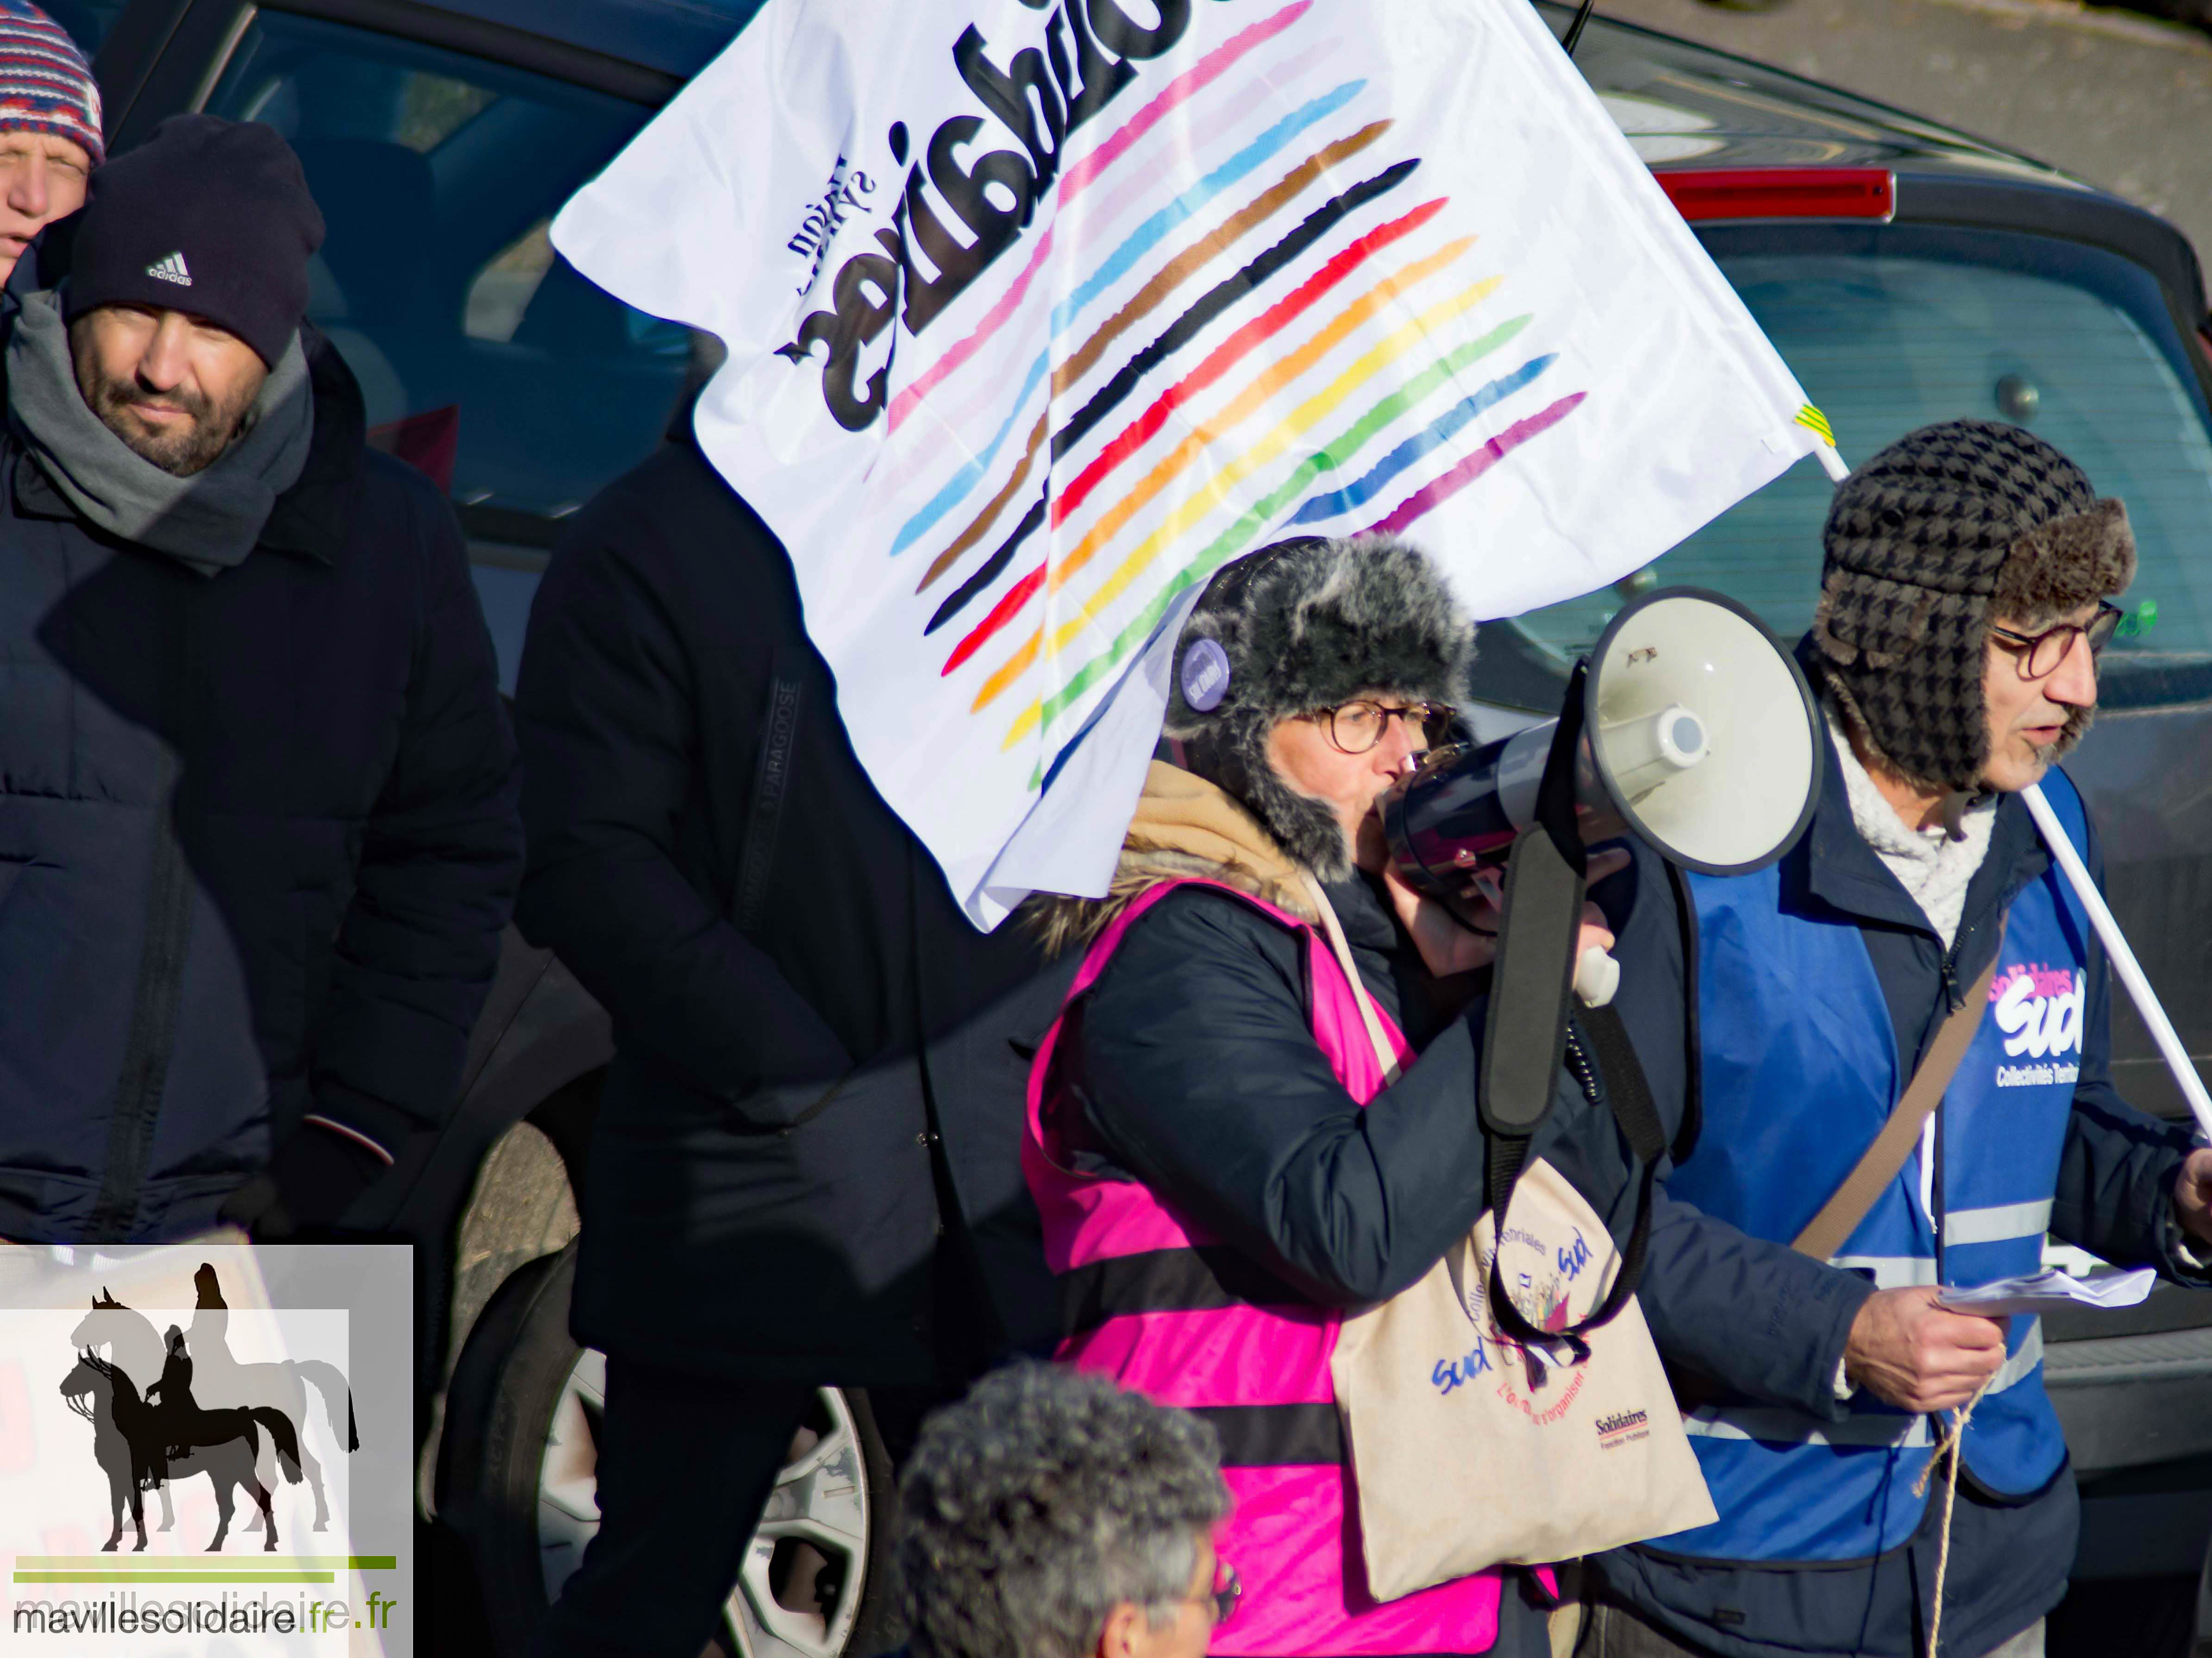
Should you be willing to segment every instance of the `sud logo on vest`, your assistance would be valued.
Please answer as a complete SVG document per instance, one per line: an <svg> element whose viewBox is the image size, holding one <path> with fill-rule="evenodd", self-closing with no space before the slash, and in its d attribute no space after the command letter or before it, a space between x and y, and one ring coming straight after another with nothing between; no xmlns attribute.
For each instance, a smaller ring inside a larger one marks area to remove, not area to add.
<svg viewBox="0 0 2212 1658"><path fill-rule="evenodd" d="M1991 989L1992 1014L2007 1059L2021 1063L1998 1063L1995 1081L2000 1088L2071 1084L2078 1079L2086 992L2086 975L2073 968L2050 968L2036 963L2008 967L2001 972Z"/></svg>

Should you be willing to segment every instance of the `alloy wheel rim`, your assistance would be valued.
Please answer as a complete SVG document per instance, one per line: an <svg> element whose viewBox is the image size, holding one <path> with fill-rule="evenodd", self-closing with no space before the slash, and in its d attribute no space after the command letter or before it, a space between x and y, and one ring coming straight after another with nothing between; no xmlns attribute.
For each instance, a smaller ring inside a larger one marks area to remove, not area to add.
<svg viewBox="0 0 2212 1658"><path fill-rule="evenodd" d="M779 1473L724 1607L722 1641L739 1658L838 1658L853 1636L866 1589L871 1506L859 1433L849 1403L839 1388L819 1388ZM557 1399L539 1466L537 1543L549 1604L576 1569L601 1522L596 1492L597 1448L605 1402L605 1360L603 1353L586 1348L571 1368Z"/></svg>

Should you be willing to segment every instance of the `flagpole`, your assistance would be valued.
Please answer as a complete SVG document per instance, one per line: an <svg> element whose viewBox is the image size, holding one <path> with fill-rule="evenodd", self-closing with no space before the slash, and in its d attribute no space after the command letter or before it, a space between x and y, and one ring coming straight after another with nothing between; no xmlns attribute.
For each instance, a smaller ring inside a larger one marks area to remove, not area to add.
<svg viewBox="0 0 2212 1658"><path fill-rule="evenodd" d="M2207 1141L2212 1143L2212 1099L2102 896L2039 786L2030 786L2022 796L2052 854L2089 915L2116 971L2154 1036Z"/></svg>

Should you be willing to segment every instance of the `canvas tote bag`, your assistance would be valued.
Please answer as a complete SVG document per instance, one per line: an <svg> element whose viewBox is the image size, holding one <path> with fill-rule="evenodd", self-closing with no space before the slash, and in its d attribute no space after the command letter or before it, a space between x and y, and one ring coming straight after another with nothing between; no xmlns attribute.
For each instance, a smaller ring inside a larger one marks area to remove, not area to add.
<svg viewBox="0 0 2212 1658"><path fill-rule="evenodd" d="M1553 1563L1711 1522L1717 1517L1648 1328L1632 1295L1609 1321L1579 1333L1588 1355L1577 1362L1565 1342L1547 1343L1534 1358L1500 1328L1489 1297L1492 1283L1505 1285L1528 1324L1556 1332L1583 1324L1605 1297L1622 1265L1606 1225L1559 1172L1540 1159L1521 1169L1502 1232L1491 1212L1418 1283L1390 1300L1345 1321L1332 1359L1333 1388L1347 1438L1369 1588L1384 1601L1498 1564ZM1340 926L1316 887L1312 893L1387 1079L1398 1067L1353 963Z"/></svg>

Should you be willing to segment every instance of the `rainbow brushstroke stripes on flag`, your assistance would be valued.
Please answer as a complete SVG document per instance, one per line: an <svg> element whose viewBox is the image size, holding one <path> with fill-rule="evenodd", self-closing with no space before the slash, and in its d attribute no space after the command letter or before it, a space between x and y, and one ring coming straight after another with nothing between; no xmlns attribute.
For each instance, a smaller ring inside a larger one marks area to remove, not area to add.
<svg viewBox="0 0 2212 1658"><path fill-rule="evenodd" d="M1524 0L771 0L756 20L556 221L555 243L583 273L638 308L715 333L729 349L695 417L704 452L790 549L811 635L837 677L839 706L862 762L984 925L1031 887L1101 890L1158 725L1165 644L1192 595L1221 567L1284 535L1396 531L1438 554L1474 612L1494 617L1585 592L1643 564L1832 436Z"/></svg>

